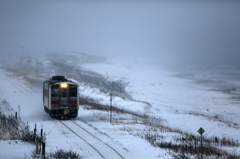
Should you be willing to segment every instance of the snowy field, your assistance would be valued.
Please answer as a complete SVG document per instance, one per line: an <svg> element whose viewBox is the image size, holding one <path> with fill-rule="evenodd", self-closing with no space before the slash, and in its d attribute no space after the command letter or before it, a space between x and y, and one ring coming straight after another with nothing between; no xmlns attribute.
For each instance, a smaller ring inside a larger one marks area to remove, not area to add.
<svg viewBox="0 0 240 159"><path fill-rule="evenodd" d="M205 129L204 137L208 137L215 136L220 138L224 137L236 140L240 138L240 113L239 82L233 81L229 79L224 80L226 86L229 82L234 85L233 95L217 89L216 85L207 84L196 82L200 77L198 76L190 77L186 76L185 72L180 72L176 69L169 70L162 66L151 64L145 64L135 63L127 64L117 63L113 64L109 63L107 64L85 64L80 66L84 68L88 69L117 80L121 79L130 83L126 88L136 101L142 101L150 103L150 106L141 102L125 101L117 96L113 100L113 105L119 108L123 108L138 113L161 119L162 123L168 127L199 136L197 130L201 127ZM36 122L39 132L42 125L47 135L46 152L48 153L60 149L71 150L78 153L85 158L102 158L88 145L65 127L58 120L53 119L44 112L42 102L42 90L29 85L22 77L18 77L0 68L0 97L1 101L6 100L16 112L19 105L21 109L20 115L22 120L28 123L32 131ZM161 134L163 141L169 141L178 135L172 132L166 132L151 130L151 127L143 124L141 120L130 115L124 114L113 113L113 123L109 124L109 113L104 111L83 109L85 108L80 106L78 118L72 119L100 140L113 148L124 158L144 158L173 158L168 150L155 147L138 135L145 132ZM18 141L4 141L0 140L0 158L30 158L34 149L34 145L29 144ZM80 94L97 99L103 104L109 104L109 96L100 92L99 90L80 85ZM202 73L206 80L214 80L214 75L210 76L212 72ZM240 152L240 147L227 148L229 153L233 153ZM98 147L99 151L105 151L99 145ZM88 140L87 136L82 133L84 139ZM191 75L196 75L192 69ZM104 158L111 158L111 156L107 156Z"/></svg>
<svg viewBox="0 0 240 159"><path fill-rule="evenodd" d="M125 66L120 64L118 65L93 65L89 64L83 66L89 69L94 70L102 74L107 74L113 78L126 80L131 82L127 88L131 93L134 99L145 101L151 103L150 113L154 116L158 116L164 118L172 127L176 127L188 132L198 135L197 131L201 126L206 130L205 135L226 136L232 136L235 138L240 138L239 128L240 118L239 114L240 106L239 91L237 95L238 99L234 99L231 95L213 89L218 89L213 86L211 86L196 84L195 80L184 78L176 78L176 75L180 72L172 72L168 71L163 67L156 65L147 65L149 66L135 65L136 66L130 64ZM230 122L228 127L228 123L221 122L221 120ZM236 87L240 85L239 80ZM211 75L210 71L209 75Z"/></svg>

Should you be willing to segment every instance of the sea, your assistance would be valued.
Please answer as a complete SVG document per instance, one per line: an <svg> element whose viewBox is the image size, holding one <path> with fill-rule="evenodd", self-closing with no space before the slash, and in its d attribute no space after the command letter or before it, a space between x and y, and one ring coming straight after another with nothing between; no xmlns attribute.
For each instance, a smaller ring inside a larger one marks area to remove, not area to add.
<svg viewBox="0 0 240 159"><path fill-rule="evenodd" d="M218 91L229 95L229 96L235 104L239 104L240 107L240 66L238 65L219 65L217 66L186 66L174 68L174 72L176 72L176 76L180 78L191 79L194 83L202 85L209 87L209 90L216 91Z"/></svg>

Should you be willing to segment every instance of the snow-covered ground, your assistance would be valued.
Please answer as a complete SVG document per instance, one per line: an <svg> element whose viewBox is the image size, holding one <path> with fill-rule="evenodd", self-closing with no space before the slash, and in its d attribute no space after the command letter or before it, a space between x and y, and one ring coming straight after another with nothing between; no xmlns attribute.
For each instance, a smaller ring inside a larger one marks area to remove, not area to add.
<svg viewBox="0 0 240 159"><path fill-rule="evenodd" d="M126 89L132 96L135 100L148 102L152 105L150 106L140 102L126 101L117 97L113 98L113 105L122 108L156 117L162 118L165 124L172 128L178 128L184 132L188 132L192 134L199 135L197 131L202 126L205 130L204 136L229 137L235 139L240 139L240 102L232 99L230 95L220 91L215 91L213 86L197 84L193 79L181 78L176 77L177 72L170 71L162 66L151 64L144 64L134 63L128 64L116 63L114 64L85 64L80 66L85 68L110 77L112 79L120 79L130 82ZM100 158L90 147L65 127L57 120L50 117L43 111L42 100L42 93L41 89L32 89L22 78L14 76L2 69L0 71L0 100L6 99L16 112L19 105L21 109L20 115L22 120L28 122L32 131L36 122L39 132L42 124L47 136L46 152L50 152L62 149L75 151L85 158ZM125 158L173 158L169 154L167 150L157 148L153 146L145 140L134 134L141 130L148 129L140 124L132 124L131 117L127 115L114 114L113 118L114 122L110 124L108 119L109 113L95 110L86 110L80 107L78 116L74 121L78 122L83 127L96 136L102 141L112 147ZM34 146L17 141L0 141L0 158L18 158L30 157ZM99 99L104 103L109 104L109 97L91 88L80 86L80 93ZM164 134L166 139L171 139L171 133ZM240 147L231 149L231 151L240 152ZM118 120L120 118L126 120L126 123Z"/></svg>
<svg viewBox="0 0 240 159"><path fill-rule="evenodd" d="M226 137L231 136L238 139L240 136L239 130L240 116L239 117L240 109L240 101L232 99L230 95L224 93L219 91L213 91L214 87L196 84L194 80L174 77L177 72L171 72L157 65L139 65L135 66L130 64L125 66L120 64L119 65L103 64L95 65L97 64L89 64L83 66L89 69L94 70L102 74L106 74L113 78L126 80L131 82L127 88L131 93L134 99L150 102L152 106L150 112L152 115L161 117L167 120L172 127L176 127L188 132L198 135L197 131L201 126L206 130L205 135L226 136ZM236 129L234 124L229 126L213 118L214 117L226 121L237 124Z"/></svg>

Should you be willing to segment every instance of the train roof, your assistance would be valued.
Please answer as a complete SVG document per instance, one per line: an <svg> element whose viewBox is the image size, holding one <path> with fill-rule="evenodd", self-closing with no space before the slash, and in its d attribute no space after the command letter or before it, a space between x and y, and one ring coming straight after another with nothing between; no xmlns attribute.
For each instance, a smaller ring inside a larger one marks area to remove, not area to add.
<svg viewBox="0 0 240 159"><path fill-rule="evenodd" d="M68 80L64 77L66 76L62 76L58 75L56 76L52 76L50 80L59 81L65 81Z"/></svg>
<svg viewBox="0 0 240 159"><path fill-rule="evenodd" d="M72 81L65 78L65 76L57 75L58 76L53 76L48 80L45 81L45 82L53 84L61 82L69 82L77 84L77 83Z"/></svg>

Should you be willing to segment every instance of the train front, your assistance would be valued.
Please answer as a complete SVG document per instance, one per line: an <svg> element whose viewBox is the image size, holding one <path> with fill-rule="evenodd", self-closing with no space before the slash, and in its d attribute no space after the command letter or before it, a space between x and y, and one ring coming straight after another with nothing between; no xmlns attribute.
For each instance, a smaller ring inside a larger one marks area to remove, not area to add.
<svg viewBox="0 0 240 159"><path fill-rule="evenodd" d="M64 117L73 118L77 117L78 113L79 105L79 97L78 84L77 84L73 82L68 81L64 82L59 82L51 85L50 88L49 94L51 94L51 101L49 101L50 106L49 108L49 112L50 116L55 117Z"/></svg>

